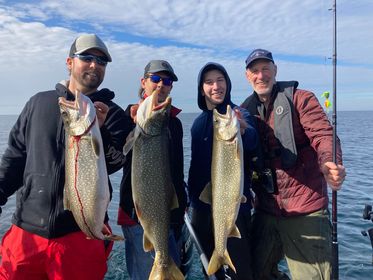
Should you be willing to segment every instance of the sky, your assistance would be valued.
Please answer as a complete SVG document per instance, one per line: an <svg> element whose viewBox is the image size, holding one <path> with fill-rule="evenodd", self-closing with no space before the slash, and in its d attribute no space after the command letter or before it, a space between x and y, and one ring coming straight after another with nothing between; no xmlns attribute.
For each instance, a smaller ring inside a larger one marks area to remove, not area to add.
<svg viewBox="0 0 373 280"><path fill-rule="evenodd" d="M138 101L137 93L145 65L152 59L163 59L169 61L179 78L172 89L173 104L187 112L200 112L197 103L197 78L199 70L208 62L218 62L226 68L232 81L232 101L239 105L253 91L245 77L245 59L254 48L263 48L271 51L278 67L277 80L299 80L299 87L314 92L322 104L325 99L321 96L324 91L333 92L333 21L333 0L227 0L223 1L209 0L104 0L82 0L8 1L0 0L0 114L19 114L27 100L37 92L53 89L58 82L68 78L66 60L71 44L78 35L85 33L96 33L108 46L113 62L108 64L105 79L101 87L108 87L116 93L115 102L123 107ZM336 81L337 111L373 110L373 0L337 0L337 56Z"/></svg>

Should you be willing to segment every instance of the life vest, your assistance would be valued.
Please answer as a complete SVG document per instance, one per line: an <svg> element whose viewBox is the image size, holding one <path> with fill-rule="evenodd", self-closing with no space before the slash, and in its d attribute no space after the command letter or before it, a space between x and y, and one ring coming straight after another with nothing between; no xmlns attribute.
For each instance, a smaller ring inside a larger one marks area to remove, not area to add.
<svg viewBox="0 0 373 280"><path fill-rule="evenodd" d="M276 82L275 88L276 94L273 107L274 113L274 134L280 145L280 150L279 155L281 159L283 169L287 169L293 167L297 160L297 148L294 137L293 126L293 121L292 117L295 110L293 102L293 95L298 85L298 81L283 81L281 82ZM254 93L245 100L241 107L245 108L253 115L259 115L263 121L265 118L264 113L265 107L263 103L259 101L258 95ZM256 164L259 169L263 169L264 165L263 158L263 152L262 149L259 153L259 162Z"/></svg>

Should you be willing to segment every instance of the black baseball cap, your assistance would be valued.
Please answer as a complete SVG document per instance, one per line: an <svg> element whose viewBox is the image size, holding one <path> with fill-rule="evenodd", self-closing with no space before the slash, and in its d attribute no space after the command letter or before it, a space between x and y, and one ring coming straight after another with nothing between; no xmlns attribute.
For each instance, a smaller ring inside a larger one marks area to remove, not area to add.
<svg viewBox="0 0 373 280"><path fill-rule="evenodd" d="M169 74L173 81L178 81L178 79L173 69L169 63L167 61L163 60L151 60L146 66L144 70L144 76L148 74L149 73L163 72L167 72Z"/></svg>
<svg viewBox="0 0 373 280"><path fill-rule="evenodd" d="M272 58L272 53L266 50L262 49L254 49L247 58L245 62L246 64L246 69L248 68L250 64L256 60L261 59L269 60L270 61L274 63L273 56Z"/></svg>

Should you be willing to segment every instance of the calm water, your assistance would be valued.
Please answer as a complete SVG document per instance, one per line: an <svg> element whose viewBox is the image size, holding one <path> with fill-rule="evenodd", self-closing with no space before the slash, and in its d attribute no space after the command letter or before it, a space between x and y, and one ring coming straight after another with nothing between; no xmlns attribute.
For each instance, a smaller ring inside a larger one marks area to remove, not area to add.
<svg viewBox="0 0 373 280"><path fill-rule="evenodd" d="M363 209L365 204L373 205L373 167L372 163L373 151L373 111L368 112L338 112L337 127L337 132L341 140L344 156L344 164L347 168L348 176L342 189L338 194L338 233L339 249L340 279L350 279L369 280L373 279L372 248L368 237L364 237L360 232L373 227L373 223L362 218ZM109 263L109 269L105 279L120 280L128 279L124 259L124 242L116 242ZM197 114L181 114L184 128L185 173L187 177L190 158L190 127ZM111 219L111 225L115 233L121 233L120 228L115 224L117 215L118 196L119 192L118 188L121 177L121 171L111 176L114 189L113 200L109 208L109 215ZM0 155L5 151L9 132L16 119L16 116L0 116ZM0 237L9 228L11 216L14 210L14 197L12 197L3 209L0 226ZM190 279L204 279L202 278L197 256L193 264L194 269Z"/></svg>

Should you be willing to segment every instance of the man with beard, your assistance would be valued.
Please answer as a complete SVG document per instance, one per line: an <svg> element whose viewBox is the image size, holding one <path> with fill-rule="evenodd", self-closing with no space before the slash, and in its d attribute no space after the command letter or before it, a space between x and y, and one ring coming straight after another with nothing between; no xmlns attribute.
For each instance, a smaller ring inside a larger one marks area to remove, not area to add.
<svg viewBox="0 0 373 280"><path fill-rule="evenodd" d="M59 97L64 97L68 100L74 100L77 90L89 97L95 105L97 117L102 137L108 174L111 174L121 168L123 163L122 146L125 141L124 134L125 124L123 120L124 111L112 101L114 93L107 89L97 90L104 78L107 64L112 61L107 47L99 37L93 34L79 36L73 43L66 62L70 78L57 84L54 90L40 92L30 98L9 135L9 144L0 162L0 205L4 205L12 194L17 192L17 202L10 229L3 237L1 254L0 279L103 279L107 269L106 261L112 246L102 240L88 239L78 226L71 212L63 208L63 194L65 178L65 133L58 103Z"/></svg>

